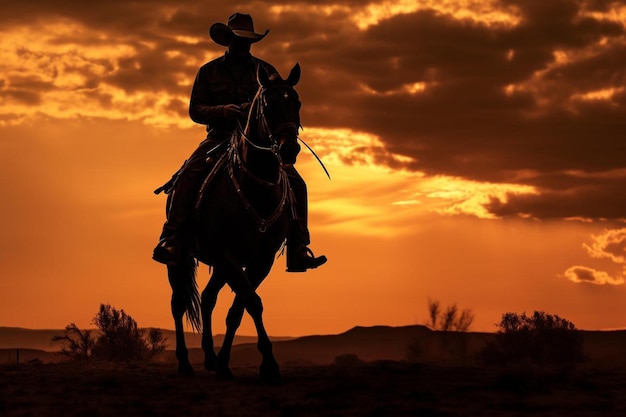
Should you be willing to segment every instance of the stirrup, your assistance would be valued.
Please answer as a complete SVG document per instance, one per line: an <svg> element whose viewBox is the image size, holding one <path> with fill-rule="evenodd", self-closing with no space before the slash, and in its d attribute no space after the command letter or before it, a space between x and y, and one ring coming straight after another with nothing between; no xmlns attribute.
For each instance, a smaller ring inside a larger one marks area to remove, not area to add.
<svg viewBox="0 0 626 417"><path fill-rule="evenodd" d="M316 257L311 249L305 246L295 249L296 254L290 254L290 250L290 248L287 248L287 272L306 272L307 269L314 269L326 263L328 258L324 255ZM291 251L295 251L292 248Z"/></svg>

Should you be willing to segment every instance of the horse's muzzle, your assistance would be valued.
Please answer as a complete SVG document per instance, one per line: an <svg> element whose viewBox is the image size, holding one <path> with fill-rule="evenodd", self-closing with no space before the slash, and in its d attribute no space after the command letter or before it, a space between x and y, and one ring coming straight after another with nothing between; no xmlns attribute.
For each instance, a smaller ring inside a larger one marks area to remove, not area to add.
<svg viewBox="0 0 626 417"><path fill-rule="evenodd" d="M297 141L297 139L291 140L281 143L279 147L279 151L280 157L282 162L286 164L295 164L297 157L301 147Z"/></svg>

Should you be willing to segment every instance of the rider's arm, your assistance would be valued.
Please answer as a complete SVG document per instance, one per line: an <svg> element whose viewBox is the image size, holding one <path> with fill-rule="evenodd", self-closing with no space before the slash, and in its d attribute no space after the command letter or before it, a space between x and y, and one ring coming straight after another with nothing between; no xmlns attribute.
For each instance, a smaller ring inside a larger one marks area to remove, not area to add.
<svg viewBox="0 0 626 417"><path fill-rule="evenodd" d="M215 101L209 83L207 66L200 68L200 69L195 79L192 90L189 107L189 114L191 119L197 123L207 125L212 125L220 122L224 117L224 105L219 105L213 104Z"/></svg>

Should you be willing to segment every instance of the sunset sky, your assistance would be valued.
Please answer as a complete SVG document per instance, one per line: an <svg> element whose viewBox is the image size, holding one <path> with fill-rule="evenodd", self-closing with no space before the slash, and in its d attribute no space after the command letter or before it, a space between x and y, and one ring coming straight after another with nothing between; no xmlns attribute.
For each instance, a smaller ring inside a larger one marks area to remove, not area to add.
<svg viewBox="0 0 626 417"><path fill-rule="evenodd" d="M151 192L168 179L205 136L204 127L188 119L189 92L199 66L225 52L208 36L208 28L236 11L252 14L257 32L270 31L266 38L252 47L252 54L273 64L285 77L296 62L301 64L302 137L321 157L333 178L329 181L311 154L303 150L296 165L309 186L311 249L330 258L325 266L305 274L287 274L282 256L259 292L264 301L266 327L272 335L338 334L354 326L424 324L428 298L470 309L476 314L472 331L494 331L503 313L542 310L565 317L584 329L626 328L626 1L524 0L271 1L111 0L103 2L31 0L6 4L0 17L0 220L0 326L59 329L71 322L86 328L102 302L123 309L145 327L173 328L166 268L150 259L164 220L165 197ZM213 327L220 333L232 294L222 291ZM203 287L209 276L207 266L199 267L199 284ZM239 333L255 334L248 318Z"/></svg>

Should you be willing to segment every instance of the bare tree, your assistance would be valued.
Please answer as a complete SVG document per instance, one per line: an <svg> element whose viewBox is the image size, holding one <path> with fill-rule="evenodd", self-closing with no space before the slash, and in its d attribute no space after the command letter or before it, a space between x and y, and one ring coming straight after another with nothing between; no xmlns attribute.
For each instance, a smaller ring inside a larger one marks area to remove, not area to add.
<svg viewBox="0 0 626 417"><path fill-rule="evenodd" d="M87 330L81 331L75 323L71 323L65 327L65 332L63 336L55 336L52 338L52 342L61 344L61 352L65 355L73 359L87 359L91 355L93 347L95 346L96 340L92 335L92 330Z"/></svg>
<svg viewBox="0 0 626 417"><path fill-rule="evenodd" d="M453 330L457 316L458 309L456 303L447 307L445 311L440 319L440 330L447 331Z"/></svg>
<svg viewBox="0 0 626 417"><path fill-rule="evenodd" d="M437 327L440 313L440 305L439 301L435 300L431 300L429 297L428 301L429 319L430 319L429 326L433 329Z"/></svg>
<svg viewBox="0 0 626 417"><path fill-rule="evenodd" d="M468 331L471 326L474 320L474 316L473 312L469 309L464 309L456 320L455 323L455 330L460 331Z"/></svg>
<svg viewBox="0 0 626 417"><path fill-rule="evenodd" d="M464 309L460 313L456 303L449 305L446 309L442 311L440 303L438 300L433 300L429 298L428 303L429 320L428 324L433 330L454 331L459 331L464 332L469 330L474 319L474 315L470 309Z"/></svg>

